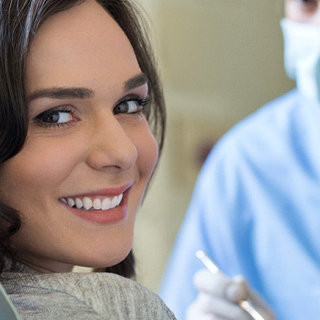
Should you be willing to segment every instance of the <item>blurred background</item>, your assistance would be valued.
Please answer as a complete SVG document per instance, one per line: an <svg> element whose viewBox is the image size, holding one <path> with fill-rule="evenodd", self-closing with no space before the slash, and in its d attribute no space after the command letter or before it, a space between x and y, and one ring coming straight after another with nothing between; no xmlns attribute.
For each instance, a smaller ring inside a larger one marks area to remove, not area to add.
<svg viewBox="0 0 320 320"><path fill-rule="evenodd" d="M283 15L283 5L281 0L137 0L145 10L151 23L151 36L155 46L160 73L163 80L168 113L168 124L164 151L159 165L149 188L147 197L138 215L135 236L134 248L137 266L137 280L152 290L157 291L164 267L175 237L191 196L196 177L208 151L221 136L232 126L270 100L293 88L294 83L286 77L283 66L283 55L282 38L279 22Z"/></svg>

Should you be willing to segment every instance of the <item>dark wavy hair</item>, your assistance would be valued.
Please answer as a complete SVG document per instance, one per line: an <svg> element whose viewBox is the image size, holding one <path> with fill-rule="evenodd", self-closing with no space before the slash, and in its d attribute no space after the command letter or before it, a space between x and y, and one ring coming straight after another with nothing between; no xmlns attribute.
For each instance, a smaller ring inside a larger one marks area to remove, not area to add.
<svg viewBox="0 0 320 320"><path fill-rule="evenodd" d="M0 165L18 153L24 145L28 129L28 111L24 84L26 65L26 60L31 42L38 29L47 18L54 14L68 9L85 1L86 0L0 0ZM147 75L149 83L151 103L146 111L146 116L156 138L161 152L163 144L165 125L165 106L161 84L158 74L154 57L148 37L146 23L141 14L141 10L128 0L95 0L105 8L122 29L131 43L142 71ZM21 220L17 211L0 202L0 273L3 269L5 256L14 257L14 253L10 247L10 239L21 228ZM126 277L134 277L134 258L131 250L127 257L117 265L105 269L102 271L116 273Z"/></svg>

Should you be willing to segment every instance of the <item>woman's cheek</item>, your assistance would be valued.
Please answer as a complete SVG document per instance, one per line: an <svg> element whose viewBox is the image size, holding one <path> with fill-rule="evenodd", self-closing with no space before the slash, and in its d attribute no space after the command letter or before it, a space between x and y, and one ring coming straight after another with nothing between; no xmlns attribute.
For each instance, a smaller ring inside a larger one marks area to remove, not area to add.
<svg viewBox="0 0 320 320"><path fill-rule="evenodd" d="M33 139L32 143L28 143L22 151L26 152L21 156L25 159L30 159L29 170L27 171L32 175L41 177L41 172L54 180L57 179L64 178L70 174L77 164L84 160L85 148L89 142L88 143L82 134L72 135L68 135L59 137L45 138L47 137Z"/></svg>
<svg viewBox="0 0 320 320"><path fill-rule="evenodd" d="M139 139L138 138L135 144L138 151L138 165L141 177L141 178L145 178L149 180L154 169L157 163L159 154L159 150L158 145L148 125L145 135L144 133Z"/></svg>

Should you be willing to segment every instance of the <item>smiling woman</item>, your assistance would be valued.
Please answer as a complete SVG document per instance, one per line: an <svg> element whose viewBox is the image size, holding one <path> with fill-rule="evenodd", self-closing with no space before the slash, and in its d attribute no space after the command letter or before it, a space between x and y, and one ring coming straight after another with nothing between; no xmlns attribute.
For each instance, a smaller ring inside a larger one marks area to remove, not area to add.
<svg viewBox="0 0 320 320"><path fill-rule="evenodd" d="M158 297L128 278L134 276L134 260L131 252L135 217L156 164L163 140L165 113L163 97L151 50L140 23L139 11L128 1L101 1L10 0L1 2L0 103L1 130L0 135L0 229L0 247L1 281L23 319L110 319L175 319ZM74 265L103 269L108 273L71 274Z"/></svg>

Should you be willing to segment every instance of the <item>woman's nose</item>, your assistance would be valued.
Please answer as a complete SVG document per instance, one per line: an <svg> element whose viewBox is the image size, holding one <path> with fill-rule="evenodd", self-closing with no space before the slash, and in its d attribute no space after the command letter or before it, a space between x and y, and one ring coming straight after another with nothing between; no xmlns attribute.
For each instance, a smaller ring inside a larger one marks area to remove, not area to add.
<svg viewBox="0 0 320 320"><path fill-rule="evenodd" d="M89 166L97 170L112 168L124 171L131 169L136 162L138 154L136 147L130 137L119 122L114 116L110 116L107 121L98 121L94 123L91 129L92 131L89 142L90 143L89 152L87 156L87 162Z"/></svg>

